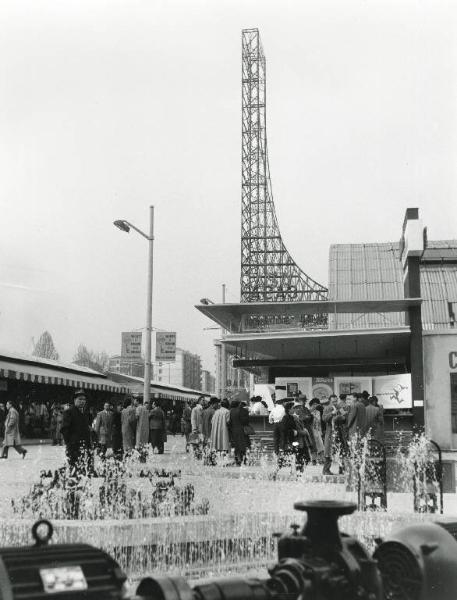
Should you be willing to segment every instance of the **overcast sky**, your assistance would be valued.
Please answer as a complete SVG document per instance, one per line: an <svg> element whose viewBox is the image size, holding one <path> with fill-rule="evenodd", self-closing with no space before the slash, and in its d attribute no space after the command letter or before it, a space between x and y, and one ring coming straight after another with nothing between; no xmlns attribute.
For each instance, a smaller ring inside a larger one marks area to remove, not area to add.
<svg viewBox="0 0 457 600"><path fill-rule="evenodd" d="M457 238L457 3L444 1L208 0L1 0L0 17L0 347L27 352L43 330L50 330L62 359L71 360L78 343L113 354L120 351L120 331L144 327L147 243L141 236L124 234L113 227L113 219L124 218L147 230L149 203L156 206L156 229L153 324L162 329L177 330L178 345L202 355L205 368L214 369L211 323L192 307L204 296L220 301L222 283L228 284L227 301L238 301L240 264L241 28L259 27L267 60L267 122L273 192L283 240L298 264L317 281L327 284L329 244L399 240L405 207L419 206L431 239Z"/></svg>

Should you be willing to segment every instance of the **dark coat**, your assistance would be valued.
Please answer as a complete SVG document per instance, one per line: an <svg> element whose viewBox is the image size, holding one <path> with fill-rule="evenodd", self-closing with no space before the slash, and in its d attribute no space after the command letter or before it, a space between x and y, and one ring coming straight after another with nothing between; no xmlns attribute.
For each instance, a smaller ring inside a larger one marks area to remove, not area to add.
<svg viewBox="0 0 457 600"><path fill-rule="evenodd" d="M61 430L66 445L77 446L90 446L91 435L90 428L90 417L87 411L81 412L77 407L73 406L63 412L63 420Z"/></svg>
<svg viewBox="0 0 457 600"><path fill-rule="evenodd" d="M366 408L366 431L369 432L372 438L379 439L379 435L381 428L381 424L383 424L383 417L380 408L376 406L369 404Z"/></svg>
<svg viewBox="0 0 457 600"><path fill-rule="evenodd" d="M279 424L280 440L280 449L284 451L288 451L293 441L298 441L298 437L294 433L298 432L296 423L293 415L286 413Z"/></svg>
<svg viewBox="0 0 457 600"><path fill-rule="evenodd" d="M333 406L331 404L327 404L324 408L323 412L322 421L325 425L324 448L324 458L331 458L333 449L333 419L335 415L335 411Z"/></svg>
<svg viewBox="0 0 457 600"><path fill-rule="evenodd" d="M97 414L95 428L99 443L108 447L111 447L112 443L112 435L113 413L109 411L102 410Z"/></svg>
<svg viewBox="0 0 457 600"><path fill-rule="evenodd" d="M183 434L187 434L191 433L192 428L191 423L191 415L192 409L188 406L186 406L183 411L182 415L181 424L181 429Z"/></svg>
<svg viewBox="0 0 457 600"><path fill-rule="evenodd" d="M347 421L349 436L351 437L357 433L363 436L366 432L366 408L362 401L358 401L352 405L350 409Z"/></svg>
<svg viewBox="0 0 457 600"><path fill-rule="evenodd" d="M290 412L292 415L296 415L298 419L302 429L306 429L306 432L298 430L299 436L299 447L309 446L312 451L316 450L314 439L313 428L313 416L310 411L306 406L302 405L294 405Z"/></svg>
<svg viewBox="0 0 457 600"><path fill-rule="evenodd" d="M249 438L244 431L245 426L249 425L249 413L247 409L243 407L238 407L230 409L230 431L231 443L235 450L235 454L244 454L249 444Z"/></svg>
<svg viewBox="0 0 457 600"><path fill-rule="evenodd" d="M205 439L209 439L211 435L211 424L213 416L215 412L214 408L211 405L203 410L202 421L202 432Z"/></svg>
<svg viewBox="0 0 457 600"><path fill-rule="evenodd" d="M150 411L149 416L149 430L160 430L165 431L166 427L165 419L165 415L163 411L160 407L155 407Z"/></svg>
<svg viewBox="0 0 457 600"><path fill-rule="evenodd" d="M114 452L121 450L123 446L122 436L122 432L121 413L117 411L113 413L112 430L112 448Z"/></svg>

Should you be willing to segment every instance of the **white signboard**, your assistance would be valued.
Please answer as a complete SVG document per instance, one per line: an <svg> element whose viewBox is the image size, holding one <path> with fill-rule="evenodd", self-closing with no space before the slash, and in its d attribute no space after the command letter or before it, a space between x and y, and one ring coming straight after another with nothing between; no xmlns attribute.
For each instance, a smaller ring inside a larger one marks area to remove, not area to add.
<svg viewBox="0 0 457 600"><path fill-rule="evenodd" d="M121 356L124 358L141 358L142 356L141 350L142 350L142 332L122 332L121 337Z"/></svg>
<svg viewBox="0 0 457 600"><path fill-rule="evenodd" d="M156 332L156 361L160 362L171 361L176 361L176 332Z"/></svg>
<svg viewBox="0 0 457 600"><path fill-rule="evenodd" d="M290 398L295 396L299 393L307 396L308 400L312 397L312 377L277 377L275 380L275 394L276 400L288 397Z"/></svg>
<svg viewBox="0 0 457 600"><path fill-rule="evenodd" d="M379 403L386 409L407 409L412 407L411 382L411 374L395 374L397 375L379 376L373 378L374 386L374 395L377 396Z"/></svg>

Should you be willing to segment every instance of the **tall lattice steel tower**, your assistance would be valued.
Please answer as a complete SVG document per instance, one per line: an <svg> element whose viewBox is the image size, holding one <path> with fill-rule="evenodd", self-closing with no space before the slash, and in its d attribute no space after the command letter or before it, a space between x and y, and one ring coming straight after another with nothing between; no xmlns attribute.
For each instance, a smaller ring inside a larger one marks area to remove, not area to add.
<svg viewBox="0 0 457 600"><path fill-rule="evenodd" d="M281 238L273 200L268 159L266 127L266 72L265 59L258 29L244 29L242 33L242 216L241 239L241 302L260 302L314 300L327 300L327 289L312 279L299 268L290 255Z"/></svg>

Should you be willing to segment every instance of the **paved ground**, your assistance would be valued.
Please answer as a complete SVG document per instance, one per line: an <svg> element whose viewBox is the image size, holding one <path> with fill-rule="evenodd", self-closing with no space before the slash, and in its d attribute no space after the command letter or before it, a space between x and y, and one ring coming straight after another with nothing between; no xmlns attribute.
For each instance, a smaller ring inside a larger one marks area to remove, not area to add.
<svg viewBox="0 0 457 600"><path fill-rule="evenodd" d="M164 455L155 455L147 468L182 469L183 473L192 473L192 481L201 494L213 499L212 505L215 511L229 511L235 506L252 510L257 506L261 511L275 510L285 503L291 505L296 499L311 498L333 498L348 499L344 484L338 483L312 481L313 478L320 478L321 466L307 468L307 482L291 484L279 481L258 481L259 467L240 469L236 467L212 468L193 463L190 455L185 453L183 436L169 436ZM11 450L9 460L0 460L0 516L7 516L12 498L25 494L34 482L38 481L41 469L53 470L63 465L65 460L64 448L43 444L27 446L28 453L24 461L20 455ZM412 494L388 494L388 505L390 510L412 512ZM457 517L457 494L444 494L444 515ZM266 467L265 472L272 471L272 467ZM253 477L252 482L245 480Z"/></svg>

